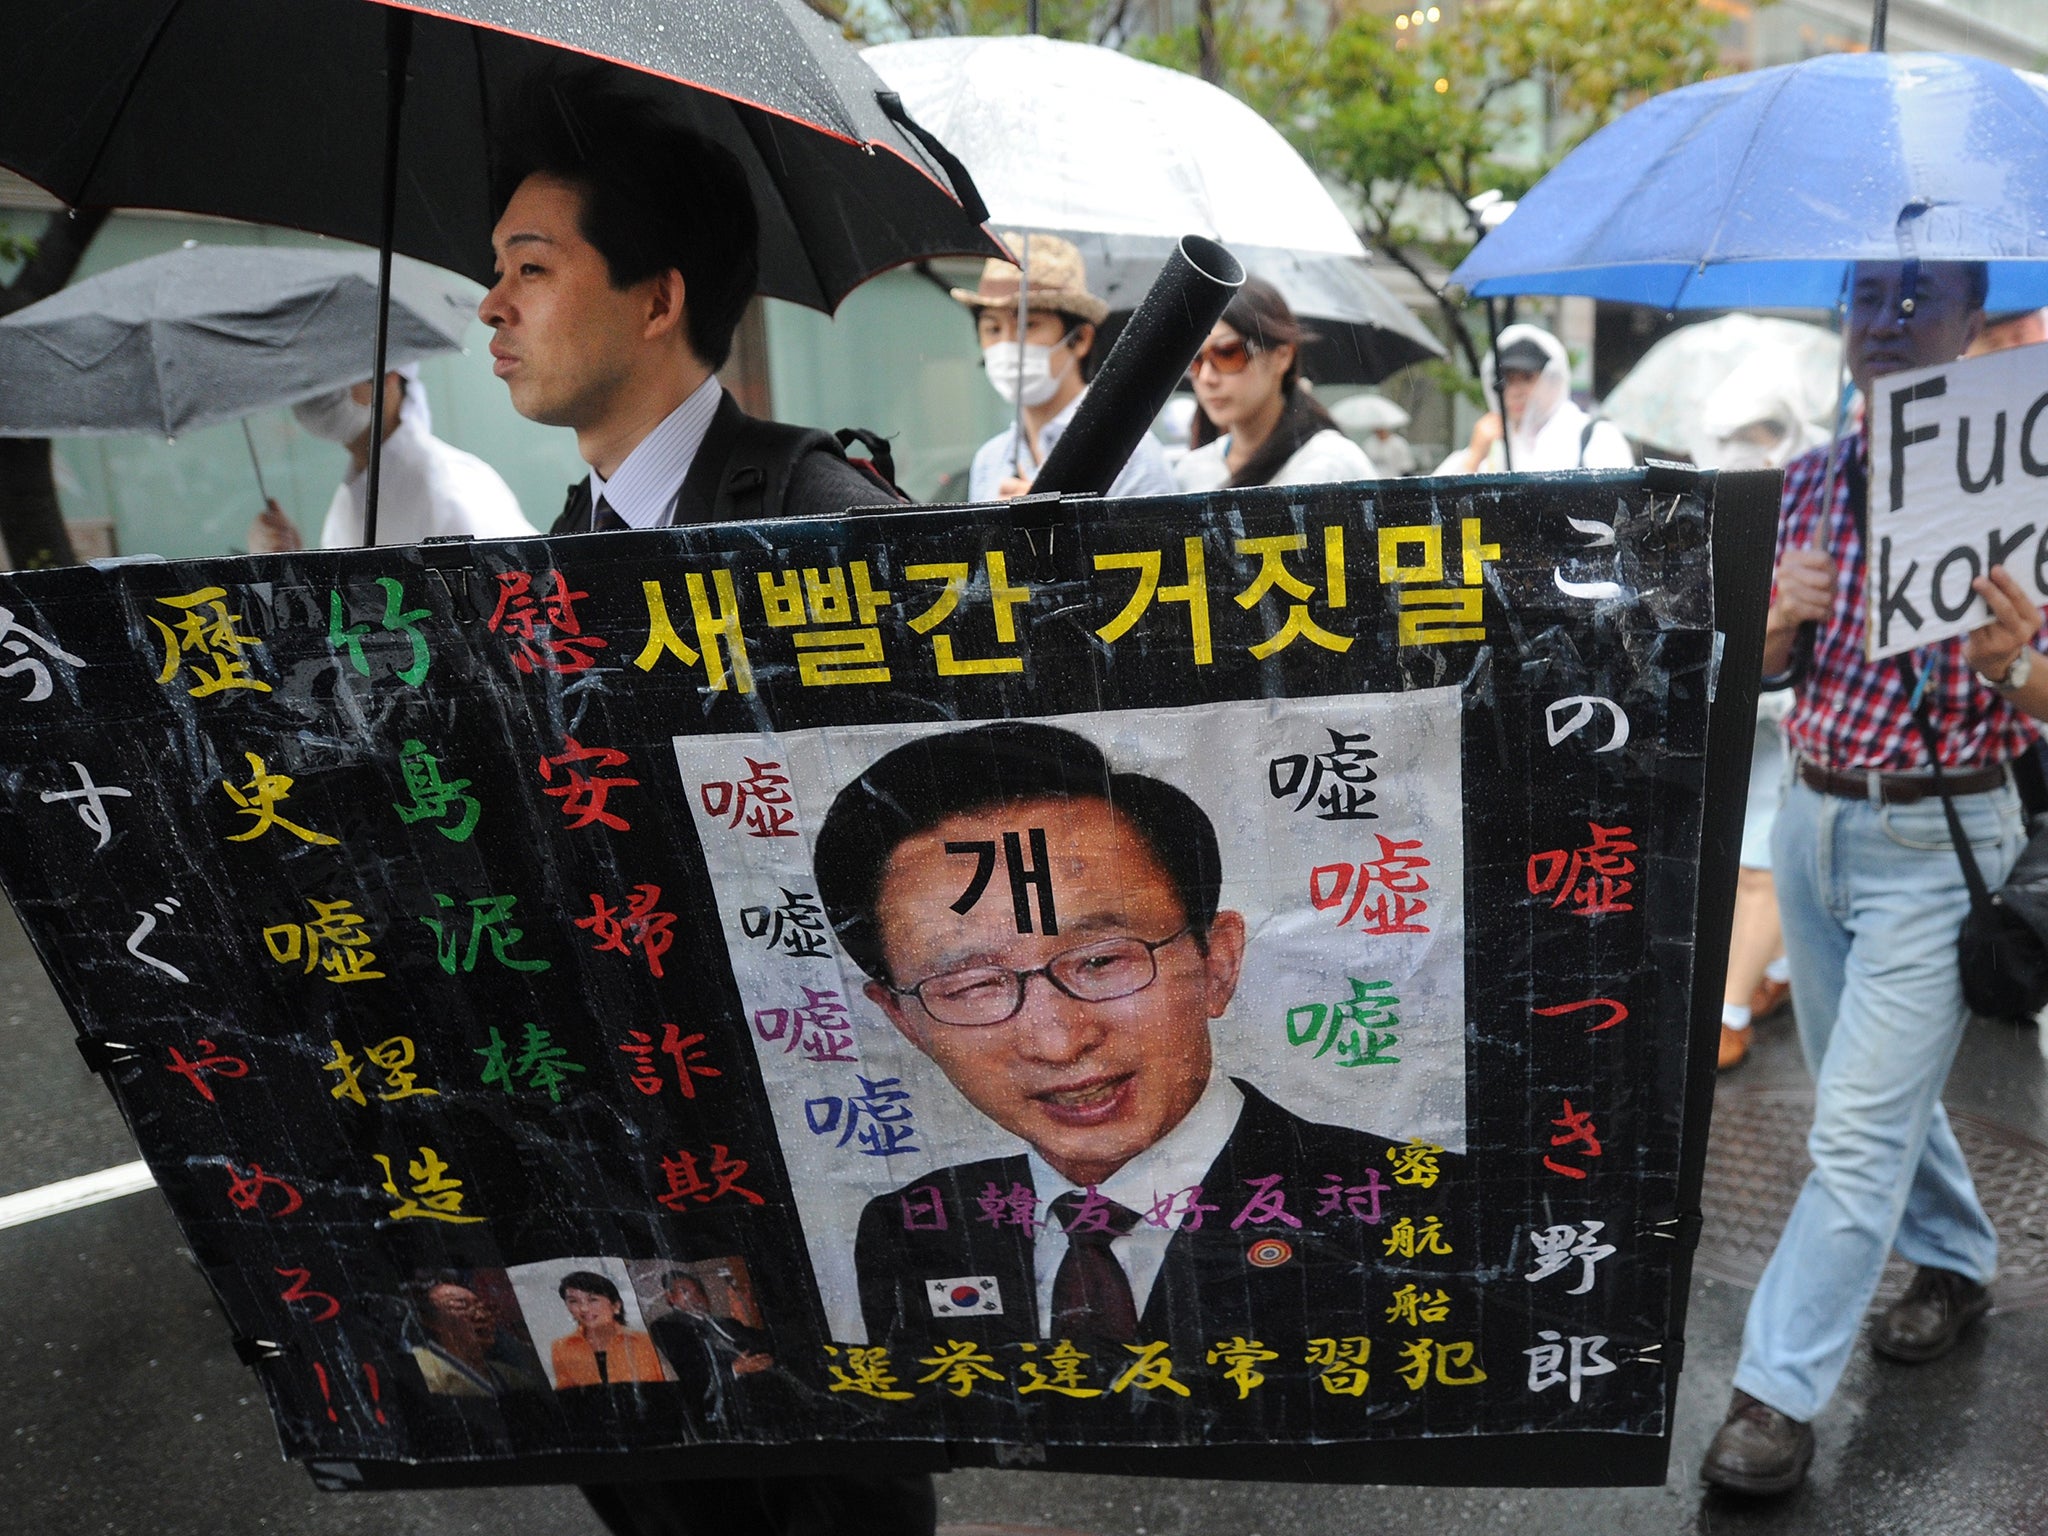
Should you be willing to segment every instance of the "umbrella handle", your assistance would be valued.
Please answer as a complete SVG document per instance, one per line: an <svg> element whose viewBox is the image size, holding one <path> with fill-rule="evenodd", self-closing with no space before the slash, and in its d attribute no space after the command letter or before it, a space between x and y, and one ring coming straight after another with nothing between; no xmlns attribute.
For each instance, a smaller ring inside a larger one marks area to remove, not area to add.
<svg viewBox="0 0 2048 1536"><path fill-rule="evenodd" d="M954 194L969 217L978 224L985 224L990 216L989 210L965 165L939 138L914 120L903 105L900 94L892 91L877 91L876 100L884 115L911 136L945 171Z"/></svg>

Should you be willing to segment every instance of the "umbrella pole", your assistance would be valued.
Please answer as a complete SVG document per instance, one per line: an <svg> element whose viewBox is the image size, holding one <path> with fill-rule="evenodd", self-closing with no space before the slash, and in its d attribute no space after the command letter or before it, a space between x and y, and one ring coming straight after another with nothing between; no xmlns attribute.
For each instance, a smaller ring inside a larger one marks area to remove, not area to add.
<svg viewBox="0 0 2048 1536"><path fill-rule="evenodd" d="M1509 424L1498 364L1500 327L1497 302L1490 296L1486 301L1491 355L1495 358L1494 408L1499 412L1501 424L1501 441L1505 472L1513 472ZM1476 463L1473 467L1474 474L1480 470Z"/></svg>
<svg viewBox="0 0 2048 1536"><path fill-rule="evenodd" d="M1886 32L1888 12L1888 0L1875 0L1870 45L1870 51L1878 53L1886 51Z"/></svg>
<svg viewBox="0 0 2048 1536"><path fill-rule="evenodd" d="M260 495L267 507L270 501L247 416L243 417L241 423Z"/></svg>
<svg viewBox="0 0 2048 1536"><path fill-rule="evenodd" d="M386 11L386 45L387 57L385 157L379 256L379 284L372 394L372 426L366 486L363 538L365 548L376 545L385 414L390 292L399 168L399 135L412 34L412 13L394 8Z"/></svg>
<svg viewBox="0 0 2048 1536"><path fill-rule="evenodd" d="M1025 478L1024 462L1027 456L1026 429L1024 413L1024 351L1028 327L1028 296L1031 238L1027 232L1022 238L1020 281L1016 316L1017 350L1016 392L1014 407L1013 471L1018 478Z"/></svg>

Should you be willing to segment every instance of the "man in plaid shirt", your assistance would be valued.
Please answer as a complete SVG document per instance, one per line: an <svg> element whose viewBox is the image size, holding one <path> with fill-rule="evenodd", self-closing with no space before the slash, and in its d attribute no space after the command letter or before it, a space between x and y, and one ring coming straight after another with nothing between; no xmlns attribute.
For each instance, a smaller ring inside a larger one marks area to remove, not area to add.
<svg viewBox="0 0 2048 1536"><path fill-rule="evenodd" d="M1795 765L1773 838L1773 858L1801 1044L1817 1088L1810 1174L1750 1306L1731 1407L1702 1465L1706 1481L1740 1493L1781 1494L1801 1482L1814 1452L1810 1422L1834 1392L1891 1248L1919 1267L1908 1293L1872 1326L1873 1349L1907 1364L1939 1357L1988 1309L1997 1243L1939 1099L1967 1018L1957 966L1957 936L1969 899L1908 697L1893 663L1865 659L1867 437L1861 430L1840 445L1831 477L1825 449L1796 460L1787 470L1765 654L1767 675L1788 669L1802 625L1817 625L1811 660L1785 728ZM2048 665L2033 665L2043 616L2003 566L1974 582L1991 618L1968 636L1925 647L1913 658L1940 747L1942 768L1987 881L2000 883L2024 844L2023 818L2009 765L2035 742L2036 720L2048 718ZM1982 263L1859 263L1854 274L1847 338L1850 367L1867 400L1878 377L1959 358L1981 329L1987 277Z"/></svg>

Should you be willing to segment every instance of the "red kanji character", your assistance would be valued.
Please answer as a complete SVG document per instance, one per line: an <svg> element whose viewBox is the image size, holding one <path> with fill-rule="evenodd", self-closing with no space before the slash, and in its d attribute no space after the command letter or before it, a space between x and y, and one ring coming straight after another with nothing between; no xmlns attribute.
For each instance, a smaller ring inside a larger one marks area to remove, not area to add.
<svg viewBox="0 0 2048 1536"><path fill-rule="evenodd" d="M683 1097L694 1099L695 1089L693 1080L694 1076L715 1077L722 1076L722 1070L698 1063L707 1053L703 1046L706 1037L701 1031L684 1037L673 1023L664 1023L661 1050L673 1059L679 1087Z"/></svg>
<svg viewBox="0 0 2048 1536"><path fill-rule="evenodd" d="M1325 1175L1327 1182L1318 1192L1322 1199L1315 1215L1341 1214L1346 1210L1364 1224L1378 1224L1382 1218L1380 1198L1387 1186L1375 1168L1368 1168L1363 1184L1345 1185L1341 1177L1333 1173Z"/></svg>
<svg viewBox="0 0 2048 1536"><path fill-rule="evenodd" d="M601 770L628 765L628 754L613 748L581 746L573 737L563 736L564 752L551 757L543 756L537 765L541 779L554 786L556 766L564 770L566 781L562 786L545 788L543 794L563 800L562 813L569 818L569 831L599 823L617 830L630 831L630 823L607 808L608 795L613 788L639 786L637 778L586 775L570 765L591 761Z"/></svg>
<svg viewBox="0 0 2048 1536"><path fill-rule="evenodd" d="M731 1158L725 1145L713 1143L709 1183L699 1170L696 1155L680 1149L674 1158L663 1157L661 1166L669 1184L669 1190L656 1198L674 1211L684 1209L686 1200L705 1205L730 1192L758 1206L766 1203L761 1196L739 1184L749 1165L745 1160Z"/></svg>
<svg viewBox="0 0 2048 1536"><path fill-rule="evenodd" d="M588 669L595 663L594 651L608 646L606 639L584 635L573 605L589 593L570 590L558 570L550 573L553 581L544 607L533 598L531 574L521 571L499 572L500 596L487 627L494 633L508 633L514 640L513 662L518 669L530 675L536 668L568 676ZM538 632L544 624L548 633Z"/></svg>
<svg viewBox="0 0 2048 1536"><path fill-rule="evenodd" d="M1551 904L1555 908L1570 902L1574 909L1587 916L1633 910L1633 904L1620 900L1632 890L1632 882L1624 877L1634 874L1636 867L1629 855L1638 850L1629 827L1607 827L1588 821L1593 840L1588 846L1574 850L1553 849L1530 855L1525 881L1532 896L1557 892Z"/></svg>
<svg viewBox="0 0 2048 1536"><path fill-rule="evenodd" d="M793 797L787 788L789 781L779 762L764 762L748 757L749 776L741 781L711 781L700 785L700 797L707 815L717 818L730 813L729 828L738 828L744 820L751 838L795 837Z"/></svg>
<svg viewBox="0 0 2048 1536"><path fill-rule="evenodd" d="M1015 1181L1007 1192L991 1180L977 1198L979 1212L976 1219L995 1226L1012 1225L1028 1231L1044 1225L1038 1219L1038 1200L1032 1185Z"/></svg>
<svg viewBox="0 0 2048 1536"><path fill-rule="evenodd" d="M247 1076L248 1066L244 1059L212 1054L217 1049L211 1040L202 1038L196 1042L196 1051L201 1053L199 1060L188 1060L176 1046L168 1048L171 1059L165 1070L185 1077L207 1102L216 1102L214 1093L202 1079L202 1072L213 1072L224 1078L237 1079Z"/></svg>

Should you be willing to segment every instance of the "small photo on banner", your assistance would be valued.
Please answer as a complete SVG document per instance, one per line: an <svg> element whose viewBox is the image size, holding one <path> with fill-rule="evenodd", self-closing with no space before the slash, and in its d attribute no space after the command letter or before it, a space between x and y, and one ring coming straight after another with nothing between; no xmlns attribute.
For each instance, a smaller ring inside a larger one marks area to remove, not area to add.
<svg viewBox="0 0 2048 1536"><path fill-rule="evenodd" d="M1463 819L1459 690L1445 689L1065 715L1061 717L676 738L674 749L726 930L727 946L834 1339L866 1337L857 1239L885 1215L947 1187L985 1220L1041 1231L1062 1194L1095 1187L1163 1237L1197 1215L1203 1178L1248 1135L1308 1124L1462 1152L1465 1142ZM992 1280L972 1310L1032 1315L1032 1281L980 1275L964 1251L924 1280ZM935 1204L923 1219L938 1226L966 1219ZM1306 1204L1313 1189L1287 1187L1272 1196Z"/></svg>
<svg viewBox="0 0 2048 1536"><path fill-rule="evenodd" d="M737 1254L687 1261L626 1261L626 1267L651 1339L673 1377L684 1389L687 1399L715 1418L722 1414L727 1395L777 1366L777 1344L758 1300L746 1260Z"/></svg>
<svg viewBox="0 0 2048 1536"><path fill-rule="evenodd" d="M627 1260L609 1257L568 1257L510 1267L508 1272L531 1338L539 1343L549 1385L559 1390L675 1380L650 1338Z"/></svg>
<svg viewBox="0 0 2048 1536"><path fill-rule="evenodd" d="M545 1391L550 1383L536 1355L508 1271L496 1268L421 1268L405 1286L406 1317L403 1338L428 1392L440 1396L497 1398L511 1393Z"/></svg>

